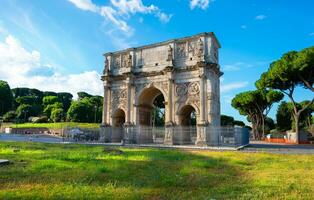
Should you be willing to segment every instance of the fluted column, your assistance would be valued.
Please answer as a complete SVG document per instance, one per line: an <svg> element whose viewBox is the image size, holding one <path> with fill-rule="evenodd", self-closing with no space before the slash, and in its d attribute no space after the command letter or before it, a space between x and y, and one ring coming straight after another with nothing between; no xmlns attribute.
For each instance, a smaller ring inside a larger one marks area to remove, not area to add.
<svg viewBox="0 0 314 200"><path fill-rule="evenodd" d="M103 102L102 119L102 125L108 125L109 123L108 117L109 109L110 92L109 87L106 83L104 86L104 98Z"/></svg>
<svg viewBox="0 0 314 200"><path fill-rule="evenodd" d="M167 117L166 122L167 124L171 124L173 121L173 116L172 118L173 114L173 80L169 78L168 81L168 98L166 108L167 106Z"/></svg>
<svg viewBox="0 0 314 200"><path fill-rule="evenodd" d="M126 116L126 120L125 124L128 125L132 124L131 123L131 114L132 92L132 88L131 77L129 76L126 81L127 87L127 103Z"/></svg>
<svg viewBox="0 0 314 200"><path fill-rule="evenodd" d="M203 74L201 75L200 76L200 124L206 124L207 120L206 119L206 87L205 89L206 79L205 81L206 76Z"/></svg>

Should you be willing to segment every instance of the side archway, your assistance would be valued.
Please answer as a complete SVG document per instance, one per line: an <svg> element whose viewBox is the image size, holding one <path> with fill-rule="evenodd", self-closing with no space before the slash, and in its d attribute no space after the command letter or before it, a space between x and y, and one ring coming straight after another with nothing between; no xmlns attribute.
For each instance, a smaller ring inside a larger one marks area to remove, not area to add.
<svg viewBox="0 0 314 200"><path fill-rule="evenodd" d="M194 142L196 138L197 134L197 129L196 125L197 121L197 114L196 110L193 105L188 104L187 105L183 105L179 110L178 115L178 131L175 137L175 143L178 144L190 144Z"/></svg>
<svg viewBox="0 0 314 200"><path fill-rule="evenodd" d="M122 127L124 125L125 121L125 113L122 109L118 108L120 109L117 109L114 113L112 117L113 121L112 119L113 123L113 127Z"/></svg>
<svg viewBox="0 0 314 200"><path fill-rule="evenodd" d="M121 141L123 138L124 133L123 126L125 122L125 112L120 108L116 110L112 116L112 122L113 128L111 134L110 133L111 142L121 142Z"/></svg>
<svg viewBox="0 0 314 200"><path fill-rule="evenodd" d="M181 108L178 114L179 114L179 125L184 126L195 126L196 124L196 111L193 106L189 105L186 105L182 107Z"/></svg>

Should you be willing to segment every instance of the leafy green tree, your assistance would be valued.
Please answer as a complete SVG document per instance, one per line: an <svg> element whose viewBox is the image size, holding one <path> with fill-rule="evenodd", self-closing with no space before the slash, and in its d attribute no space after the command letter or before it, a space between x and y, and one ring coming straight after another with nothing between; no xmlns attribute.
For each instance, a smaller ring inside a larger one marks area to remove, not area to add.
<svg viewBox="0 0 314 200"><path fill-rule="evenodd" d="M283 100L279 106L278 106L276 115L276 119L277 123L276 125L278 130L283 131L291 130L291 126L292 122L291 118L292 114L290 109L289 108L288 104L284 101Z"/></svg>
<svg viewBox="0 0 314 200"><path fill-rule="evenodd" d="M274 103L279 101L283 98L283 94L279 92L272 90L261 89L259 90L249 91L238 94L232 101L232 106L237 109L238 109L241 115L246 115L251 123L252 121L252 128L254 136L258 139L265 136L265 118L269 112L271 108ZM262 136L259 132L259 126L261 126Z"/></svg>
<svg viewBox="0 0 314 200"><path fill-rule="evenodd" d="M102 96L93 96L89 98L88 99L90 103L91 103L93 107L94 117L94 122L101 122L102 114L103 98Z"/></svg>
<svg viewBox="0 0 314 200"><path fill-rule="evenodd" d="M165 124L165 114L164 98L162 94L160 95L158 95L154 100L153 105L152 120L153 126L164 126Z"/></svg>
<svg viewBox="0 0 314 200"><path fill-rule="evenodd" d="M314 111L314 105L313 103L309 106L301 113L300 118L300 127L305 129L310 127L312 124L311 122L312 114ZM299 109L301 109L305 107L309 102L310 101L303 101L301 102L297 105ZM292 108L291 111L290 113L292 113Z"/></svg>
<svg viewBox="0 0 314 200"><path fill-rule="evenodd" d="M306 88L314 92L313 84L314 82L314 46L308 48L306 48L297 53L297 58L296 56L295 62L292 69L290 69L291 76L292 74L294 78L293 80L298 83L305 88Z"/></svg>
<svg viewBox="0 0 314 200"><path fill-rule="evenodd" d="M37 110L38 108L34 105L22 104L17 108L16 112L17 116L17 118L22 120L27 121L27 119L31 116L36 116L38 114L38 110Z"/></svg>
<svg viewBox="0 0 314 200"><path fill-rule="evenodd" d="M232 116L224 115L222 114L220 118L221 120L221 126L233 126L234 124L234 118Z"/></svg>
<svg viewBox="0 0 314 200"><path fill-rule="evenodd" d="M236 120L232 123L236 126L238 126L245 127L245 123L242 121Z"/></svg>
<svg viewBox="0 0 314 200"><path fill-rule="evenodd" d="M60 99L56 96L45 96L42 101L43 101L43 106L44 108L43 112L46 116L50 117L52 113L53 110L56 109L63 109L63 104L62 104Z"/></svg>
<svg viewBox="0 0 314 200"><path fill-rule="evenodd" d="M295 131L297 135L297 143L299 140L299 122L301 113L305 110L314 102L314 98L301 108L298 108L297 103L294 97L294 92L297 86L301 86L310 90L314 93L313 87L314 75L313 77L314 64L313 66L314 47L310 47L299 52L293 51L289 52L285 54L278 60L272 63L269 68L268 71L262 74L260 79L256 82L257 88L269 88L279 90L288 96L291 101L293 105L293 114L295 125Z"/></svg>
<svg viewBox="0 0 314 200"><path fill-rule="evenodd" d="M11 109L13 104L13 98L12 93L10 87L7 82L0 80L0 114L1 116Z"/></svg>
<svg viewBox="0 0 314 200"><path fill-rule="evenodd" d="M256 102L259 97L259 96L257 91L246 91L248 92L243 92L236 95L232 100L232 106L239 111L240 114L243 115L247 116L248 120L252 123L252 127L253 137L256 139L260 139L260 135L258 133L258 128L261 122L260 113L259 109L256 106Z"/></svg>
<svg viewBox="0 0 314 200"><path fill-rule="evenodd" d="M59 122L64 118L63 114L64 116L64 110L61 108L57 108L52 110L50 118L55 122Z"/></svg>
<svg viewBox="0 0 314 200"><path fill-rule="evenodd" d="M67 118L69 121L76 122L93 122L93 115L94 117L93 107L88 98L84 98L84 99L72 102L70 107L68 111L67 112Z"/></svg>
<svg viewBox="0 0 314 200"><path fill-rule="evenodd" d="M63 92L59 92L61 93L57 93L57 95L60 101L62 102L64 111L66 112L69 108L71 104L73 96L71 93Z"/></svg>
<svg viewBox="0 0 314 200"><path fill-rule="evenodd" d="M12 91L13 96L15 99L19 97L26 96L31 96L29 92L29 88L13 88Z"/></svg>
<svg viewBox="0 0 314 200"><path fill-rule="evenodd" d="M48 91L44 91L43 94L44 98L46 96L57 96L57 93L56 92Z"/></svg>
<svg viewBox="0 0 314 200"><path fill-rule="evenodd" d="M79 92L77 93L78 97L78 100L81 100L85 98L85 97L89 98L93 96L94 95L89 94L85 92Z"/></svg>
<svg viewBox="0 0 314 200"><path fill-rule="evenodd" d="M268 133L266 134L270 133L271 130L275 129L275 124L273 119L269 117L265 117L265 128L264 129L265 133Z"/></svg>
<svg viewBox="0 0 314 200"><path fill-rule="evenodd" d="M6 122L13 122L16 118L16 112L14 111L9 111L3 115L3 121Z"/></svg>
<svg viewBox="0 0 314 200"><path fill-rule="evenodd" d="M14 108L22 104L36 104L40 105L42 104L43 92L37 89L25 88L15 88L13 89L12 90L13 96L16 101L14 105ZM22 98L20 101L24 101L18 104L17 99L19 99ZM33 99L24 99L22 97L30 97ZM25 101L29 101L27 100L31 100L31 102L24 102Z"/></svg>
<svg viewBox="0 0 314 200"><path fill-rule="evenodd" d="M61 103L60 99L56 96L45 96L43 99L43 106L45 107L49 105L51 105L55 103Z"/></svg>
<svg viewBox="0 0 314 200"><path fill-rule="evenodd" d="M43 111L44 115L48 116L50 117L53 110L58 109L63 109L63 107L62 103L58 102L56 102L52 104L48 104L47 107L46 105Z"/></svg>
<svg viewBox="0 0 314 200"><path fill-rule="evenodd" d="M264 88L262 88L258 90L256 98L256 106L258 109L260 114L262 126L262 132L264 138L265 136L265 118L266 118L274 103L278 102L282 99L284 95L280 92L273 90L268 90Z"/></svg>
<svg viewBox="0 0 314 200"><path fill-rule="evenodd" d="M19 97L14 100L19 104L17 105L25 104L34 105L32 104L37 104L37 103L36 99L37 100L35 96L21 96L23 97Z"/></svg>

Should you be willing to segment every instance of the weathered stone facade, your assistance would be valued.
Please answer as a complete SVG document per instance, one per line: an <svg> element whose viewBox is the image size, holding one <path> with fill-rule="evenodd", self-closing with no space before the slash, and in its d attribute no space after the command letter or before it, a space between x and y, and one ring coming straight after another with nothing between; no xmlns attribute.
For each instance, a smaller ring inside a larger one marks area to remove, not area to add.
<svg viewBox="0 0 314 200"><path fill-rule="evenodd" d="M194 109L197 117L197 144L205 144L208 139L204 134L209 125L216 126L220 126L220 76L222 75L218 60L218 51L220 45L213 32L208 33L203 33L189 37L166 41L150 45L104 54L105 58L105 65L102 78L104 86L103 126L118 126L123 124L126 129L129 126L145 125L148 126L151 124L151 113L153 101L158 95L163 94L165 101L165 122L166 128L165 143L173 143L171 135L171 127L184 124L184 117L189 110L186 106Z"/></svg>

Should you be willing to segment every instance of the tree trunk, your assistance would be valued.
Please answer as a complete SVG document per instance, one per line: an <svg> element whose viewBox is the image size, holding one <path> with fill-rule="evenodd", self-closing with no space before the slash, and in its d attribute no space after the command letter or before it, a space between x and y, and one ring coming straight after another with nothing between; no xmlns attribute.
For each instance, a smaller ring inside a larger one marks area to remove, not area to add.
<svg viewBox="0 0 314 200"><path fill-rule="evenodd" d="M252 123L252 130L253 140L256 140L255 130L254 125L254 123Z"/></svg>
<svg viewBox="0 0 314 200"><path fill-rule="evenodd" d="M296 138L296 142L298 145L300 141L299 130L299 116L301 115L297 114L294 114L295 124L295 130Z"/></svg>
<svg viewBox="0 0 314 200"><path fill-rule="evenodd" d="M265 136L265 118L262 114L262 137L264 140Z"/></svg>

